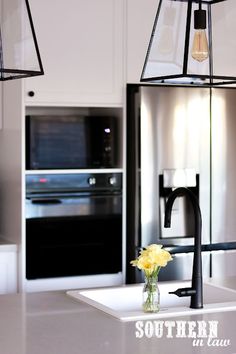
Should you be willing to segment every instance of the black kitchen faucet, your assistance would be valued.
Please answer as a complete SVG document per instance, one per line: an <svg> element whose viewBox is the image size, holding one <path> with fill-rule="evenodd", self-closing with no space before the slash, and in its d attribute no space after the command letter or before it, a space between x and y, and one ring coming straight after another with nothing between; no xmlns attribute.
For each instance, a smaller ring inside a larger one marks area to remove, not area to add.
<svg viewBox="0 0 236 354"><path fill-rule="evenodd" d="M202 220L201 213L198 201L196 197L192 191L188 188L180 187L171 192L166 203L164 227L171 227L171 215L173 204L176 198L180 196L187 196L191 202L193 208L195 224L194 235L194 254L193 263L192 280L192 284L191 288L180 288L173 292L170 292L170 294L174 294L180 297L187 296L191 296L190 308L198 309L203 308L203 296L202 273L201 245L201 236Z"/></svg>

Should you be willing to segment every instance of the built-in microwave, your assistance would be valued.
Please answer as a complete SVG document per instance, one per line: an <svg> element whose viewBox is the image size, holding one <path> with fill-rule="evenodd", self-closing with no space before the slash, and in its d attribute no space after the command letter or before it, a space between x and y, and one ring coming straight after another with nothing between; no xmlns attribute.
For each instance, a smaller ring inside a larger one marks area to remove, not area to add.
<svg viewBox="0 0 236 354"><path fill-rule="evenodd" d="M54 169L75 169L98 168L113 168L117 167L117 124L116 117L110 116L92 116L68 115L64 116L50 115L26 115L26 170Z"/></svg>

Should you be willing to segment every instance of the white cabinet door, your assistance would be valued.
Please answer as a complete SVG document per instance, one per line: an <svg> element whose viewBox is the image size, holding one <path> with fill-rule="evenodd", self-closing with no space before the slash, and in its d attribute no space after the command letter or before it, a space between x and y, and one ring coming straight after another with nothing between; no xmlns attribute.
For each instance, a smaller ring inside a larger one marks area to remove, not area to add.
<svg viewBox="0 0 236 354"><path fill-rule="evenodd" d="M123 66L124 0L101 0L97 1L91 0L29 0L45 74L44 76L25 79L25 100L28 105L64 105L68 106L73 105L101 106L106 105L114 106L122 104Z"/></svg>
<svg viewBox="0 0 236 354"><path fill-rule="evenodd" d="M17 291L17 275L16 256L16 252L4 252L0 251L0 294L12 293L16 293Z"/></svg>
<svg viewBox="0 0 236 354"><path fill-rule="evenodd" d="M127 83L139 83L144 62L150 38L154 22L155 17L159 3L159 0L127 0Z"/></svg>

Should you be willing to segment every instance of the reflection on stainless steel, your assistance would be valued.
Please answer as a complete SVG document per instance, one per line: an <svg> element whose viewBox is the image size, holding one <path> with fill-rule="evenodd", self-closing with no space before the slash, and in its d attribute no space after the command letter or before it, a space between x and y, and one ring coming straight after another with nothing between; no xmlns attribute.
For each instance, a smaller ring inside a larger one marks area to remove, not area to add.
<svg viewBox="0 0 236 354"><path fill-rule="evenodd" d="M196 173L195 169L186 168L184 169L164 169L163 172L163 187L166 188L189 187L196 187L197 183L196 177Z"/></svg>
<svg viewBox="0 0 236 354"><path fill-rule="evenodd" d="M232 250L224 251L220 250L222 251L218 251L212 252L212 276L216 278L225 277L235 276L235 272L236 254L236 250Z"/></svg>
<svg viewBox="0 0 236 354"><path fill-rule="evenodd" d="M164 280L173 280L173 275L176 280L181 280L185 279L186 280L191 279L192 275L193 253L181 253L173 256L173 261L169 262L168 267L160 271L158 279L161 281ZM207 252L203 252L202 255L202 269L203 277L209 277L210 258L210 254Z"/></svg>
<svg viewBox="0 0 236 354"><path fill-rule="evenodd" d="M236 149L236 122L235 115L236 101L235 94L236 90L232 89L213 89L213 96L212 135L212 236L215 242L219 242L236 241L236 219L234 214L235 210L236 190L235 186L236 180L236 159L235 155Z"/></svg>
<svg viewBox="0 0 236 354"><path fill-rule="evenodd" d="M235 156L236 146L236 127L235 110L236 98L235 89L212 89L212 179L212 242L236 242L236 225L235 210L236 190L235 186L236 178L236 160ZM216 277L229 276L235 276L236 270L236 251L230 250L222 251L212 252L212 276Z"/></svg>
<svg viewBox="0 0 236 354"><path fill-rule="evenodd" d="M210 138L209 113L210 113L209 96L209 90L197 88L193 89L166 87L152 87L141 87L140 92L141 120L140 124L141 134L141 226L142 239L146 242L141 246L166 238L171 239L169 241L165 239L164 243L169 243L174 244L176 238L187 236L191 236L192 232L187 225L189 224L187 219L192 218L184 211L188 208L183 198L180 199L173 215L173 228L166 230L163 226L165 201L165 197L159 197L160 193L159 178L167 170L180 170L178 171L194 170L196 174L200 174L200 192L199 199L204 220L203 227L203 242L207 242L209 235L209 215L210 191L209 187L210 165L210 152L209 148ZM181 243L190 244L194 241L185 238ZM185 186L185 180L182 186Z"/></svg>
<svg viewBox="0 0 236 354"><path fill-rule="evenodd" d="M26 218L28 219L32 218L51 217L55 216L57 217L76 216L97 215L120 214L121 195L109 195L105 197L99 196L88 196L66 197L62 195L54 196L49 199L35 198L26 200Z"/></svg>

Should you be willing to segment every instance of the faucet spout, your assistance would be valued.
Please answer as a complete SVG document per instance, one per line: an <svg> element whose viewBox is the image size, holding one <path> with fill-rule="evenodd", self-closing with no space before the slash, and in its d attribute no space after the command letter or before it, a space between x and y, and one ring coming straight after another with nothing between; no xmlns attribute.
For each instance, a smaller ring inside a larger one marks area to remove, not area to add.
<svg viewBox="0 0 236 354"><path fill-rule="evenodd" d="M193 260L192 281L192 288L186 288L186 292L184 289L179 289L174 293L178 296L191 296L190 307L196 309L203 308L203 296L202 273L202 269L201 246L201 238L202 220L201 213L198 201L196 197L192 191L187 188L181 187L176 189L170 194L166 204L165 212L164 227L171 227L171 215L173 204L176 198L184 195L188 197L191 203L193 208L195 224L194 233L194 256Z"/></svg>

